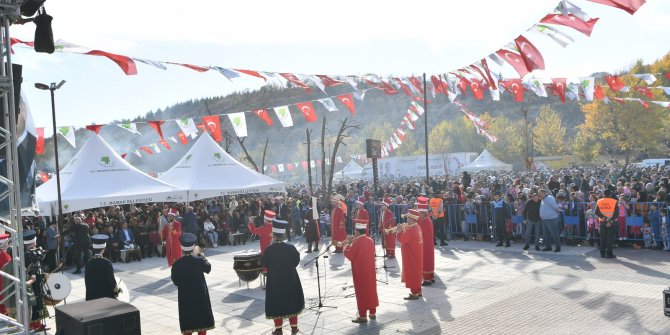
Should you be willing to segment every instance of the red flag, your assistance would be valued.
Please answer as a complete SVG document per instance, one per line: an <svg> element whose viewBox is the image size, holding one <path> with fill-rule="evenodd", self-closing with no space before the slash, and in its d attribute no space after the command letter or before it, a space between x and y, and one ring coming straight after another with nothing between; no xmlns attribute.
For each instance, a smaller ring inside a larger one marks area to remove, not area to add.
<svg viewBox="0 0 670 335"><path fill-rule="evenodd" d="M447 84L443 81L442 81L441 77L437 77L434 75L431 76L431 81L433 84L436 93L442 93L446 95L447 95L447 88L448 90Z"/></svg>
<svg viewBox="0 0 670 335"><path fill-rule="evenodd" d="M398 93L398 90L397 90L391 85L383 81L381 81L381 89L385 94L389 95L393 95Z"/></svg>
<svg viewBox="0 0 670 335"><path fill-rule="evenodd" d="M186 144L188 144L188 139L186 135L182 132L179 132L178 135L179 138L181 143L185 145Z"/></svg>
<svg viewBox="0 0 670 335"><path fill-rule="evenodd" d="M311 101L306 101L308 102L297 103L295 104L297 108L301 111L307 122L316 122L317 120L317 115L316 115L314 107Z"/></svg>
<svg viewBox="0 0 670 335"><path fill-rule="evenodd" d="M308 94L311 93L311 89L308 85L301 81L298 77L291 73L280 73L280 75L287 79L290 82L298 87L305 89Z"/></svg>
<svg viewBox="0 0 670 335"><path fill-rule="evenodd" d="M44 183L48 181L50 178L48 174L49 173L42 172L40 173L39 174L40 180Z"/></svg>
<svg viewBox="0 0 670 335"><path fill-rule="evenodd" d="M531 72L536 69L544 70L545 68L544 60L541 54L537 48L529 41L524 37L524 36L520 35L514 40L526 67L529 72Z"/></svg>
<svg viewBox="0 0 670 335"><path fill-rule="evenodd" d="M516 70L520 77L524 77L528 72L528 71L521 55L509 50L501 49L495 52L498 55L509 64Z"/></svg>
<svg viewBox="0 0 670 335"><path fill-rule="evenodd" d="M37 136L35 148L35 152L38 156L44 153L45 143L44 131L44 127L37 127L36 130Z"/></svg>
<svg viewBox="0 0 670 335"><path fill-rule="evenodd" d="M274 123L273 122L268 113L266 109L259 109L257 110L253 110L252 112L256 115L262 120L269 126L270 126Z"/></svg>
<svg viewBox="0 0 670 335"><path fill-rule="evenodd" d="M484 69L488 79L489 84L493 90L497 90L498 89L496 85L496 83L491 74L486 60L485 58L482 58L481 62L482 66Z"/></svg>
<svg viewBox="0 0 670 335"><path fill-rule="evenodd" d="M168 64L177 65L181 66L194 70L198 72L205 72L209 70L209 68L207 68L195 65L189 64L178 63L170 62L165 62Z"/></svg>
<svg viewBox="0 0 670 335"><path fill-rule="evenodd" d="M461 92L461 94L465 96L467 92L467 88L470 81L466 78L458 74L454 73L459 79L459 82L457 83L457 87Z"/></svg>
<svg viewBox="0 0 670 335"><path fill-rule="evenodd" d="M94 125L88 125L84 128L87 130L89 130L95 132L97 134L99 134L101 129L103 125L98 125L92 124Z"/></svg>
<svg viewBox="0 0 670 335"><path fill-rule="evenodd" d="M307 170L308 168L308 162L306 161L302 161L300 164L303 169Z"/></svg>
<svg viewBox="0 0 670 335"><path fill-rule="evenodd" d="M202 123L210 133L216 142L220 142L223 140L221 130L220 119L218 115L213 115L209 116L202 116Z"/></svg>
<svg viewBox="0 0 670 335"><path fill-rule="evenodd" d="M647 87L635 87L636 90L641 93L648 97L648 98L653 99L655 98L652 91Z"/></svg>
<svg viewBox="0 0 670 335"><path fill-rule="evenodd" d="M588 36L590 36L593 29L595 25L599 19L595 18L585 21L578 17L572 14L565 15L561 14L548 14L539 22L566 26L572 28Z"/></svg>
<svg viewBox="0 0 670 335"><path fill-rule="evenodd" d="M126 56L110 53L98 50L93 50L86 53L86 54L106 57L113 61L123 70L126 75L137 75L137 70L135 62L130 58Z"/></svg>
<svg viewBox="0 0 670 335"><path fill-rule="evenodd" d="M404 92L407 96L412 96L412 94L409 89L402 81L400 78L393 78L400 86Z"/></svg>
<svg viewBox="0 0 670 335"><path fill-rule="evenodd" d="M124 153L121 155L122 159L125 159L127 155L127 153Z"/></svg>
<svg viewBox="0 0 670 335"><path fill-rule="evenodd" d="M287 165L287 169L288 171L292 171L296 168L295 167L293 163L288 163Z"/></svg>
<svg viewBox="0 0 670 335"><path fill-rule="evenodd" d="M664 73L664 75L669 81L670 79L670 72L668 73Z"/></svg>
<svg viewBox="0 0 670 335"><path fill-rule="evenodd" d="M274 173L278 173L278 170L277 165L270 165L271 172Z"/></svg>
<svg viewBox="0 0 670 335"><path fill-rule="evenodd" d="M623 104L627 101L625 99L616 97L612 97L612 101L613 100L621 104Z"/></svg>
<svg viewBox="0 0 670 335"><path fill-rule="evenodd" d="M322 161L320 160L316 160L316 165L317 167L321 167Z"/></svg>
<svg viewBox="0 0 670 335"><path fill-rule="evenodd" d="M355 107L353 94L343 94L336 97L349 109L349 110L352 115L355 115Z"/></svg>
<svg viewBox="0 0 670 335"><path fill-rule="evenodd" d="M482 85L482 80L472 78L471 80L470 78L470 86L474 97L478 100L482 100L484 97L483 92L481 87Z"/></svg>
<svg viewBox="0 0 670 335"><path fill-rule="evenodd" d="M248 75L257 77L264 80L265 81L267 81L267 78L260 74L259 72L250 70L240 69L233 69L236 71L247 74Z"/></svg>
<svg viewBox="0 0 670 335"><path fill-rule="evenodd" d="M412 85L419 90L419 91L423 96L425 93L423 89L423 80L413 76L408 78L410 79L409 80Z"/></svg>
<svg viewBox="0 0 670 335"><path fill-rule="evenodd" d="M163 145L167 150L171 150L171 147L169 143L164 139L161 139L159 143Z"/></svg>
<svg viewBox="0 0 670 335"><path fill-rule="evenodd" d="M364 82L368 85L374 88L381 90L383 90L383 84L375 82L369 79L365 78L363 78L363 82Z"/></svg>
<svg viewBox="0 0 670 335"><path fill-rule="evenodd" d="M595 85L594 91L594 95L597 99L602 100L606 97L605 96L603 89L601 85Z"/></svg>
<svg viewBox="0 0 670 335"><path fill-rule="evenodd" d="M649 109L649 105L647 101L640 99L639 100L639 101L643 106L647 111Z"/></svg>
<svg viewBox="0 0 670 335"><path fill-rule="evenodd" d="M565 103L566 82L566 78L552 78L553 87L555 94L557 94L562 102Z"/></svg>
<svg viewBox="0 0 670 335"><path fill-rule="evenodd" d="M486 86L490 86L489 80L479 67L473 64L467 67L473 69L480 75L480 76L483 80L484 81ZM481 86L484 87L484 85Z"/></svg>
<svg viewBox="0 0 670 335"><path fill-rule="evenodd" d="M606 76L604 77L608 85L613 91L617 92L621 90L621 89L625 87L625 85L618 76Z"/></svg>
<svg viewBox="0 0 670 335"><path fill-rule="evenodd" d="M505 89L510 91L514 96L514 101L517 102L523 102L524 98L523 93L523 88L521 80L521 79L516 78L518 79L510 79L505 81L501 81L500 83Z"/></svg>
<svg viewBox="0 0 670 335"><path fill-rule="evenodd" d="M329 87L334 86L340 85L346 83L343 81L338 80L328 77L330 76L324 75L315 75L320 79L321 79L324 85Z"/></svg>
<svg viewBox="0 0 670 335"><path fill-rule="evenodd" d="M647 2L644 0L589 0L589 1L601 4L610 6L621 9L627 12L632 15L643 5Z"/></svg>
<svg viewBox="0 0 670 335"><path fill-rule="evenodd" d="M147 122L158 134L162 141L164 138L162 131L161 126L165 121L159 120L157 121L149 121Z"/></svg>
<svg viewBox="0 0 670 335"><path fill-rule="evenodd" d="M139 148L141 150L145 152L150 155L154 154L153 153L153 151L149 148L145 146L143 146Z"/></svg>

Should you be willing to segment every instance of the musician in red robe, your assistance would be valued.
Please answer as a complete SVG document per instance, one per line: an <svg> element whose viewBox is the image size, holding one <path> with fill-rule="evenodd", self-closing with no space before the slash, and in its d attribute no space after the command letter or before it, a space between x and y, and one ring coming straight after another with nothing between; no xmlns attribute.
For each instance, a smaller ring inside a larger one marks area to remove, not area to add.
<svg viewBox="0 0 670 335"><path fill-rule="evenodd" d="M371 320L376 320L376 309L379 304L377 292L375 261L375 245L373 240L365 234L368 223L360 219L354 219L355 225L354 238L350 245L347 245L344 250L344 255L351 263L356 300L359 313L358 317L351 321L355 323L363 323L367 322L368 312Z"/></svg>
<svg viewBox="0 0 670 335"><path fill-rule="evenodd" d="M170 268L174 263L174 262L182 256L181 243L180 245L181 229L181 223L175 220L175 218L178 214L177 210L173 208L169 208L168 212L166 217L168 221L168 224L164 225L163 230L161 235L163 240L165 244L165 249L167 261Z"/></svg>
<svg viewBox="0 0 670 335"><path fill-rule="evenodd" d="M333 207L331 224L332 236L331 244L336 246L335 253L343 253L343 248L337 246L337 242L343 242L346 238L346 219L347 207L344 201L344 196L337 194L331 198L331 202Z"/></svg>
<svg viewBox="0 0 670 335"><path fill-rule="evenodd" d="M9 234L0 234L0 269L4 268L4 265L12 261L12 258L6 250L8 246L7 242L10 236ZM0 314L7 314L7 310L5 304L0 304ZM0 276L0 291L4 288L3 282L3 278L4 277ZM1 302L4 296L0 293L0 300Z"/></svg>
<svg viewBox="0 0 670 335"><path fill-rule="evenodd" d="M354 219L358 219L365 220L367 225L368 223L369 225L369 213L365 208L366 197L358 197L357 202L356 200L357 207L356 214L354 218ZM366 230L365 234L370 237L368 225L366 226Z"/></svg>
<svg viewBox="0 0 670 335"><path fill-rule="evenodd" d="M430 243L423 243L423 281L422 286L428 286L435 282L434 275L434 245ZM418 224L421 229L422 235L428 237L433 236L434 230L432 221L429 217L428 213L429 209L428 198L422 197L417 198L418 203L417 207L420 214Z"/></svg>
<svg viewBox="0 0 670 335"><path fill-rule="evenodd" d="M272 243L273 237L272 229L273 225L273 221L276 217L275 212L268 210L264 210L264 225L260 227L255 227L254 223L249 221L248 227L249 231L253 234L259 235L260 240L260 244L261 256L263 255L267 247Z"/></svg>
<svg viewBox="0 0 670 335"><path fill-rule="evenodd" d="M395 259L395 250L396 238L395 234L391 233L387 233L386 230L395 227L395 221L394 216L392 212L389 208L393 201L389 198L385 198L381 205L380 220L380 227L383 234L383 246L385 250L387 258L391 259Z"/></svg>
<svg viewBox="0 0 670 335"><path fill-rule="evenodd" d="M406 300L418 300L422 295L423 251L423 241L421 229L418 225L419 213L417 209L410 209L406 215L407 219L406 225L398 229L397 236L401 244L402 264L402 281L404 281L406 287L410 289L410 296L403 298Z"/></svg>

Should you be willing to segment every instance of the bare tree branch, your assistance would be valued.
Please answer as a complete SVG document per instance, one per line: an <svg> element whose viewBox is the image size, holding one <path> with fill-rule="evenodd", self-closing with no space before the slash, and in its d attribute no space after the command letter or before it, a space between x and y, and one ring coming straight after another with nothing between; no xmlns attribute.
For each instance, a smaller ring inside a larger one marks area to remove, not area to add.
<svg viewBox="0 0 670 335"><path fill-rule="evenodd" d="M258 167L246 148L244 144L244 138L236 137L238 142L241 147L242 148L247 160L251 163L254 169L258 172L260 172L259 171ZM267 141L266 144L267 146Z"/></svg>

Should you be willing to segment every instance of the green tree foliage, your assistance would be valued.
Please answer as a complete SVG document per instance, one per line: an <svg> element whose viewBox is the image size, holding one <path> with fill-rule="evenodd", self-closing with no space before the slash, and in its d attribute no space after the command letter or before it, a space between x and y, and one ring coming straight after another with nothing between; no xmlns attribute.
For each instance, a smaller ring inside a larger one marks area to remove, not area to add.
<svg viewBox="0 0 670 335"><path fill-rule="evenodd" d="M453 147L453 142L454 134L452 133L454 129L453 125L449 121L443 120L433 127L429 134L429 153L434 154L442 154L451 152Z"/></svg>
<svg viewBox="0 0 670 335"><path fill-rule="evenodd" d="M589 135L585 132L579 132L575 138L572 145L572 151L575 157L581 162L586 163L590 163L595 162L598 158L602 147L602 143L595 138Z"/></svg>
<svg viewBox="0 0 670 335"><path fill-rule="evenodd" d="M533 129L533 137L534 149L540 152L543 155L550 156L565 155L570 145L566 141L566 129L563 127L560 116L548 105L541 106L540 114L536 121L536 125Z"/></svg>
<svg viewBox="0 0 670 335"><path fill-rule="evenodd" d="M523 121L511 121L505 116L500 116L493 118L487 113L481 118L488 121L490 126L487 132L497 137L497 142L487 142L486 147L494 156L507 163L513 164L518 163L523 161L523 154L524 142L523 138L524 126Z"/></svg>

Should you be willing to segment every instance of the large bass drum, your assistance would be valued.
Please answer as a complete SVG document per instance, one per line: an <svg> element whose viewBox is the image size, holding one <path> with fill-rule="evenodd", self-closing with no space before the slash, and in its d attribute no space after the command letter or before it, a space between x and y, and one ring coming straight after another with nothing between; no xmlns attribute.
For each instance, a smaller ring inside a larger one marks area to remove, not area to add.
<svg viewBox="0 0 670 335"><path fill-rule="evenodd" d="M238 276L240 280L245 282L249 282L257 279L262 269L261 264L261 253L259 252L257 253L252 253L236 255L234 257L234 269Z"/></svg>
<svg viewBox="0 0 670 335"><path fill-rule="evenodd" d="M52 306L56 305L69 296L71 289L71 285L70 281L64 274L60 273L52 273L45 275L43 282L44 301L46 305Z"/></svg>
<svg viewBox="0 0 670 335"><path fill-rule="evenodd" d="M124 281L117 276L115 276L115 280L117 284L115 291L116 296L117 300L122 301L120 302L130 303L130 292L127 286Z"/></svg>

